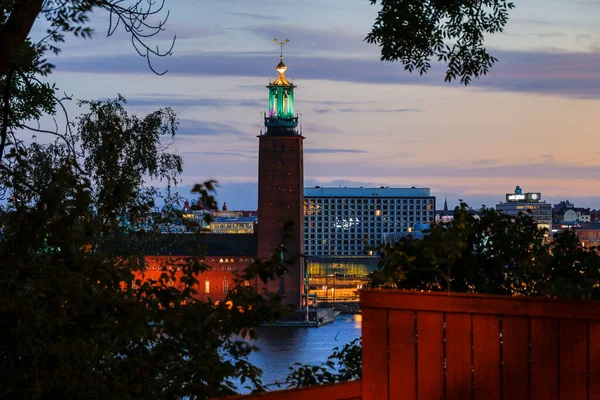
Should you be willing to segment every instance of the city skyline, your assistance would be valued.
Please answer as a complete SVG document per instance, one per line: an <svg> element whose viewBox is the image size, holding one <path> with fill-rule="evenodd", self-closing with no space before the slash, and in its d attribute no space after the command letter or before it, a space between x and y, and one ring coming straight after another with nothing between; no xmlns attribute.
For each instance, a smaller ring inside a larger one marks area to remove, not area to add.
<svg viewBox="0 0 600 400"><path fill-rule="evenodd" d="M167 2L172 17L158 43L166 45L171 35L178 35L174 56L153 60L156 69L170 71L162 77L153 75L142 58L136 56L125 33L105 40L106 16L95 18L96 35L92 41L68 40L50 79L76 98L107 98L122 93L133 111L141 114L163 106L172 106L181 118L180 130L172 147L185 158L181 195L191 197L185 189L212 177L222 182L218 199L233 208L256 209L258 134L261 128L261 114L267 107L267 82L275 78L278 49L272 42L273 36L292 39L285 51L289 77L297 80L296 106L301 115L305 142L305 186L350 186L430 187L439 207L447 196L450 208L461 198L473 207L494 205L519 184L525 191L538 191L551 203L567 199L582 207L600 208L600 164L597 150L600 140L594 133L600 123L596 110L600 104L600 32L593 31L600 9L593 1L531 1L514 9L505 32L489 38L487 45L500 60L488 75L467 88L444 84L440 67L423 77L403 71L401 65L379 62L378 48L363 42L377 11L366 1L331 1L323 5L319 2L263 1L261 10L242 1L204 2L202 10L192 1ZM37 26L33 29L39 34L44 28ZM339 23L331 23L334 14Z"/></svg>

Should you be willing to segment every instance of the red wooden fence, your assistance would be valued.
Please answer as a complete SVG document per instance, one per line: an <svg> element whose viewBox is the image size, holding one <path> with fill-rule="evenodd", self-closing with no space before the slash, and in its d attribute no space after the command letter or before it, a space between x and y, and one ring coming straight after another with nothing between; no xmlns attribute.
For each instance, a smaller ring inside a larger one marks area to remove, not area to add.
<svg viewBox="0 0 600 400"><path fill-rule="evenodd" d="M361 381L274 392L256 396L241 396L245 400L298 400L302 399L363 400L536 400L540 399L571 400L600 400L600 302L570 301L521 297L415 292L384 290L362 290L360 294L362 315L363 372Z"/></svg>
<svg viewBox="0 0 600 400"><path fill-rule="evenodd" d="M600 307L598 303L516 297L394 291L362 290L361 297L363 356L362 399L367 400L441 400L464 399L468 400L573 399L600 399Z"/></svg>

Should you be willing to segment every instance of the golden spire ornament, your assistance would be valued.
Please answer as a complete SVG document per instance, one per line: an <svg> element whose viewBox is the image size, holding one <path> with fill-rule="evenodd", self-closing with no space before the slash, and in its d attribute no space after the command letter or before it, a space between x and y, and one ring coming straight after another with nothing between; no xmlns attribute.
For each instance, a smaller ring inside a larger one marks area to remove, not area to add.
<svg viewBox="0 0 600 400"><path fill-rule="evenodd" d="M287 67L283 61L283 47L291 41L287 39L280 41L277 37L272 40L280 46L280 61L276 68L277 72L279 73L279 77L272 84L279 85L290 85L290 83L284 75L285 71L287 71Z"/></svg>

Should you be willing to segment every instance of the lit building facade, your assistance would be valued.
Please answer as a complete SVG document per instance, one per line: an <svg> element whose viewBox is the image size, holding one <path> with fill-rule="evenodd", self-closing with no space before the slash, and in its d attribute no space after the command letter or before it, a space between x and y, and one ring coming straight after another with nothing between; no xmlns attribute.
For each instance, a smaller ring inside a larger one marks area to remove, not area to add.
<svg viewBox="0 0 600 400"><path fill-rule="evenodd" d="M496 206L496 210L508 215L517 216L519 212L526 214L530 212L533 219L537 224L539 228L545 228L550 232L552 228L552 204L544 202L541 198L541 193L537 192L523 193L521 188L518 185L513 193L506 194L506 201L498 203Z"/></svg>
<svg viewBox="0 0 600 400"><path fill-rule="evenodd" d="M590 247L594 246L596 247L600 247L600 223L584 223L579 226L572 228L577 235L579 239L584 247Z"/></svg>
<svg viewBox="0 0 600 400"><path fill-rule="evenodd" d="M365 256L366 248L380 245L388 234L412 231L415 225L433 223L435 219L435 197L431 196L428 188L318 188L304 188L304 243L307 256L327 257L354 256L352 257Z"/></svg>

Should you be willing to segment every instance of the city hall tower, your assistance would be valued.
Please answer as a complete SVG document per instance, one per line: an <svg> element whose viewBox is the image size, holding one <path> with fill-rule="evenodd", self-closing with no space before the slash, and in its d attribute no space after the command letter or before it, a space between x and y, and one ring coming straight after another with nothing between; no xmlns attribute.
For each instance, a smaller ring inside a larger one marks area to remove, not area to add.
<svg viewBox="0 0 600 400"><path fill-rule="evenodd" d="M301 303L304 261L303 256L303 141L304 137L298 131L298 118L294 109L294 90L296 86L285 77L286 68L281 51L280 61L276 68L279 76L267 86L269 95L268 110L264 116L265 131L259 135L258 208L258 259L269 259L284 244L286 251L281 255L287 260L294 261L285 276L268 284L267 289L284 297L282 302L300 307ZM292 224L290 238L284 241L284 226L287 222ZM281 42L276 40L282 48L289 41Z"/></svg>

